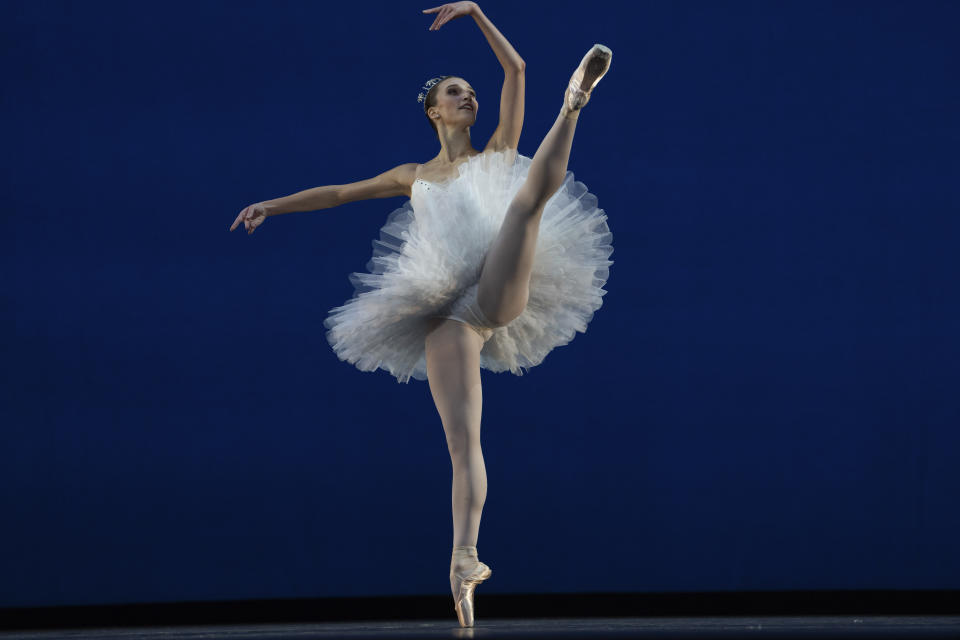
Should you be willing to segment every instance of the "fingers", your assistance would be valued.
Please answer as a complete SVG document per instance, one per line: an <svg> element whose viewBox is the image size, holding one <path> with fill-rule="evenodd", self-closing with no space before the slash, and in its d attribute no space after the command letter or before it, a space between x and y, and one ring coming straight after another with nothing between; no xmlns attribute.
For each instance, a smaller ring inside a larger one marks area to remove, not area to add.
<svg viewBox="0 0 960 640"><path fill-rule="evenodd" d="M438 14L434 22L431 26L429 30L436 30L446 22L446 18L449 13L449 8L445 6Z"/></svg>
<svg viewBox="0 0 960 640"><path fill-rule="evenodd" d="M240 222L243 222L245 228L249 233L250 227L250 221L248 218L249 207L245 207L240 213L237 218L231 226L230 231L236 229Z"/></svg>
<svg viewBox="0 0 960 640"><path fill-rule="evenodd" d="M238 216L229 229L231 232L236 229L240 222L243 222L246 227L245 212L247 210L243 210Z"/></svg>
<svg viewBox="0 0 960 640"><path fill-rule="evenodd" d="M242 210L229 229L231 232L236 229L241 221L250 236L257 226L255 219L257 211L251 205Z"/></svg>
<svg viewBox="0 0 960 640"><path fill-rule="evenodd" d="M243 209L228 230L232 232L239 224L244 218L244 213L247 209Z"/></svg>
<svg viewBox="0 0 960 640"><path fill-rule="evenodd" d="M449 4L445 4L434 8L423 10L423 13L430 13L439 12L433 23L428 30L436 30L448 20L446 18L452 10Z"/></svg>

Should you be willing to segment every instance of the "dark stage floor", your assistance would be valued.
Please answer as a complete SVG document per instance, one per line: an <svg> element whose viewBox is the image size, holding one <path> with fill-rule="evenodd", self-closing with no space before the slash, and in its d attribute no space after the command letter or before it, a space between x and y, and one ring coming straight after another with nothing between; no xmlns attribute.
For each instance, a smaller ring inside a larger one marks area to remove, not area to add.
<svg viewBox="0 0 960 640"><path fill-rule="evenodd" d="M455 618L449 621L417 620L326 623L311 623L89 628L0 632L1 640L42 640L68 638L79 640L109 639L114 640L140 639L239 640L325 639L342 638L354 640L368 639L457 638L578 638L589 639L616 638L818 638L960 638L960 616L716 616L703 617L579 618L482 619L471 629L461 629Z"/></svg>

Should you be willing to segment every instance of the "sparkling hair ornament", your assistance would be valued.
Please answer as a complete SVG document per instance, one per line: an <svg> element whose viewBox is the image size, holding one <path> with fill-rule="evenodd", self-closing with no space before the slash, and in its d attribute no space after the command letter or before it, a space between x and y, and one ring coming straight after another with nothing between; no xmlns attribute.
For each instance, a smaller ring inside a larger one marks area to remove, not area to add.
<svg viewBox="0 0 960 640"><path fill-rule="evenodd" d="M439 76L441 77L436 77L429 80L423 85L417 99L418 102L424 102L429 91L433 86L444 79L450 76Z"/></svg>

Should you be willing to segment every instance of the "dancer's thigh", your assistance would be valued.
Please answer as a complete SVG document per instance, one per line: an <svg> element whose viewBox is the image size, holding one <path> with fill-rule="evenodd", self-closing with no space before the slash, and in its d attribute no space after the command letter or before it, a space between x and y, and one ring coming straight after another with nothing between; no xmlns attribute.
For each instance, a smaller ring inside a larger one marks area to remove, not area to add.
<svg viewBox="0 0 960 640"><path fill-rule="evenodd" d="M426 338L426 358L429 387L442 422L451 453L467 445L470 438L479 438L482 402L480 370L480 354L483 344L482 336L464 323L445 318Z"/></svg>
<svg viewBox="0 0 960 640"><path fill-rule="evenodd" d="M509 323L523 311L529 297L529 282L533 267L541 216L546 202L533 197L521 189L509 205L500 229L486 256L478 285L477 298L480 309L491 322L501 326Z"/></svg>

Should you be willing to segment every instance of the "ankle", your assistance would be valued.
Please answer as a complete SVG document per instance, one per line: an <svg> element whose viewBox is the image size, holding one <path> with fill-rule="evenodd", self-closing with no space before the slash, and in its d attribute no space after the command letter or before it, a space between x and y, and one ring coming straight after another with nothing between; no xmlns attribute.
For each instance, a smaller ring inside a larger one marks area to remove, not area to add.
<svg viewBox="0 0 960 640"><path fill-rule="evenodd" d="M580 110L571 110L565 102L562 107L560 113L560 117L565 119L574 121L578 120Z"/></svg>
<svg viewBox="0 0 960 640"><path fill-rule="evenodd" d="M474 564L478 561L478 554L476 546L454 546L451 559L451 565L455 567L460 568Z"/></svg>
<svg viewBox="0 0 960 640"><path fill-rule="evenodd" d="M453 547L452 557L456 558L467 557L477 557L478 553L476 545L466 545Z"/></svg>

